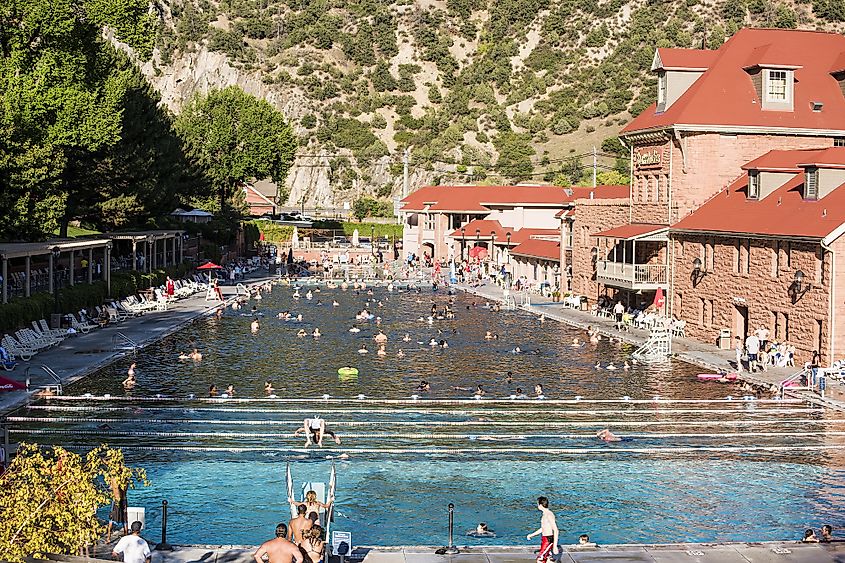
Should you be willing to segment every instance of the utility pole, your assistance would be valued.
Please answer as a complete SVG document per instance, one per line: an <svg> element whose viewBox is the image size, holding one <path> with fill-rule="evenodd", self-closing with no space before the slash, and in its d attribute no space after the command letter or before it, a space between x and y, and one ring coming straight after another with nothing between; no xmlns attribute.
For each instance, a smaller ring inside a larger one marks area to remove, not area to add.
<svg viewBox="0 0 845 563"><path fill-rule="evenodd" d="M597 184L597 151L595 146L593 146L593 165L592 163L593 172L592 183L594 189Z"/></svg>
<svg viewBox="0 0 845 563"><path fill-rule="evenodd" d="M409 187L408 182L408 171L409 165L410 147L406 147L403 152L403 186L402 197L404 198L408 196L408 191Z"/></svg>

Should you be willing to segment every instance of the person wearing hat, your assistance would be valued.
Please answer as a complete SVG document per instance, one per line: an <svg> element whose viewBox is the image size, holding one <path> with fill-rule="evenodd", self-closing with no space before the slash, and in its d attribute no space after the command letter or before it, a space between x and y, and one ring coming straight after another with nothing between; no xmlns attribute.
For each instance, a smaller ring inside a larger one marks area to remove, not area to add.
<svg viewBox="0 0 845 563"><path fill-rule="evenodd" d="M113 549L112 555L116 558L119 554L123 554L123 563L149 563L151 553L147 542L139 535L143 524L139 521L134 521L130 527L130 534L122 537Z"/></svg>

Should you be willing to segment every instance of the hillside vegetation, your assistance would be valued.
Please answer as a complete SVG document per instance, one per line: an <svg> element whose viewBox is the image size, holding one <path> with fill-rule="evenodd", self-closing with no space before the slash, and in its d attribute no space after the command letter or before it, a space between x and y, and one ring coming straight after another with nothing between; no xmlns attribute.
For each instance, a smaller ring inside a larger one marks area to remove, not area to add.
<svg viewBox="0 0 845 563"><path fill-rule="evenodd" d="M398 184L400 151L412 145L412 162L447 180L482 180L493 175L512 180L550 180L568 164L571 171L578 168L566 159L604 141L653 100L656 86L648 71L656 47L717 47L742 26L835 28L845 17L843 0L817 0L814 4L759 0L632 2L625 0L166 0L157 41L159 74L180 57L200 49L223 52L240 72L256 75L275 92L301 100L289 113L301 138L300 152L331 155L329 176L334 190L350 189L370 163L390 154L392 182L368 188L380 196L390 195Z"/></svg>

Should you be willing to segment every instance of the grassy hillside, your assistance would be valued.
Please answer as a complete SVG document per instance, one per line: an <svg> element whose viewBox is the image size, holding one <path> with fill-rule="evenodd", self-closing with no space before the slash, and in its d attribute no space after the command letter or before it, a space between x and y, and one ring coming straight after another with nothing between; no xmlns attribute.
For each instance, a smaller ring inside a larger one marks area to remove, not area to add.
<svg viewBox="0 0 845 563"><path fill-rule="evenodd" d="M414 165L446 180L477 180L497 176L513 180L549 180L561 172L577 177L580 156L609 137L655 98L656 83L649 73L655 47L717 47L742 26L792 27L838 29L845 18L844 0L817 0L814 4L759 0L700 1L554 0L162 0L156 73L167 73L174 62L201 51L223 52L240 73L257 77L282 99L297 100L289 109L306 153L329 152L330 178L334 191L361 185L375 195L385 197L395 192L401 172L398 155L410 145ZM377 183L369 165L391 154L389 181Z"/></svg>

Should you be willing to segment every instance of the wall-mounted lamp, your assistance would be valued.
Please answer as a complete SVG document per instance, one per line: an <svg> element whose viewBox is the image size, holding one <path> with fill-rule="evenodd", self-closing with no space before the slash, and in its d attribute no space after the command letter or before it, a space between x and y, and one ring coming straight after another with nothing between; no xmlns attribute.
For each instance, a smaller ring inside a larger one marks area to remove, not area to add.
<svg viewBox="0 0 845 563"><path fill-rule="evenodd" d="M708 272L702 268L703 264L700 258L694 258L692 266L691 279L693 287L696 287L701 281L709 272Z"/></svg>

